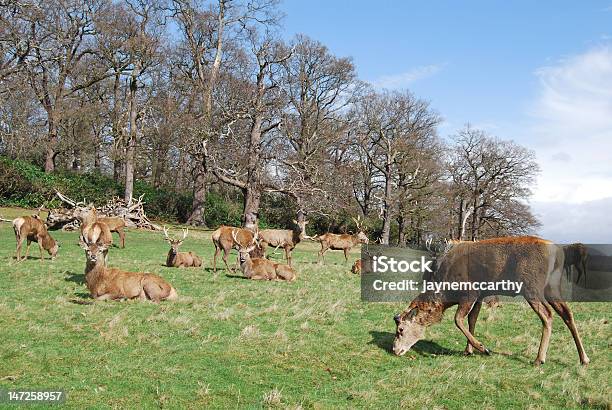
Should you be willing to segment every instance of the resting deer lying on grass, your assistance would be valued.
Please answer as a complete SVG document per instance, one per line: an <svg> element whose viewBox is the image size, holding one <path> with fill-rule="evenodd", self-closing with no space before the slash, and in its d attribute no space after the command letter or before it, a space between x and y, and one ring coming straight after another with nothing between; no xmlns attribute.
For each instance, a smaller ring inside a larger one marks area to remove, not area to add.
<svg viewBox="0 0 612 410"><path fill-rule="evenodd" d="M571 274L572 266L576 268L578 275L575 283L578 284L582 275L584 274L584 282L586 286L586 278L588 258L588 253L586 247L581 243L575 243L563 247L565 258L564 269L565 269L568 281L571 280Z"/></svg>
<svg viewBox="0 0 612 410"><path fill-rule="evenodd" d="M183 237L179 239L169 237L168 232L165 226L163 229L165 239L170 245L170 249L167 256L166 262L166 266L171 267L200 267L202 264L202 259L193 252L179 252L180 247L188 235L188 230L183 229Z"/></svg>
<svg viewBox="0 0 612 410"><path fill-rule="evenodd" d="M492 282L511 281L523 284L520 292L542 321L542 334L538 354L534 364L539 365L545 362L552 329L552 315L549 305L562 318L572 335L582 364L589 364L589 359L585 352L569 306L561 298L560 293L562 272L564 264L564 253L561 248L551 242L534 237L511 237L490 239L477 242L461 242L453 246L440 259L432 280L438 282ZM455 315L455 323L468 340L465 354L471 354L474 348L485 354L491 353L474 335L475 326L484 296L496 295L518 296L514 290L495 290L488 291L471 289L460 291L444 291L437 293L428 290L415 298L403 313L395 315L396 333L392 351L401 357L419 340L423 338L426 327L440 321L445 310L454 305L459 305ZM467 314L469 329L465 327L464 320Z"/></svg>
<svg viewBox="0 0 612 410"><path fill-rule="evenodd" d="M257 245L257 235L254 236L250 243L246 245L239 241L238 235L235 231L232 235L232 237L239 251L240 268L246 278L257 280L283 280L291 282L295 280L297 276L296 272L291 266L273 262L264 258L251 258L250 253L256 249Z"/></svg>
<svg viewBox="0 0 612 410"><path fill-rule="evenodd" d="M368 244L369 240L359 218L352 218L356 224L359 231L355 234L340 234L328 233L312 238L312 239L321 243L321 249L319 252L319 262L324 261L324 255L329 249L334 250L340 250L344 251L345 263L348 263L348 252L356 245L361 243Z"/></svg>
<svg viewBox="0 0 612 410"><path fill-rule="evenodd" d="M86 243L81 236L80 245L85 251L86 260L85 275L86 284L92 298L99 300L134 299L149 300L156 302L163 300L174 300L178 298L176 290L160 276L151 273L129 272L114 268L106 268L104 260L107 249L106 245L95 243Z"/></svg>
<svg viewBox="0 0 612 410"><path fill-rule="evenodd" d="M57 256L59 245L51 236L48 232L46 227L38 215L33 215L31 216L25 216L14 219L12 223L17 242L16 253L16 260L21 262L21 249L24 240L27 240L26 250L24 259L27 259L31 242L37 242L40 250L40 259L44 260L43 248L51 255L51 259L54 260Z"/></svg>
<svg viewBox="0 0 612 410"><path fill-rule="evenodd" d="M299 243L305 239L310 237L306 235L306 225L308 221L303 220L299 222L295 220L292 222L299 228L295 230L267 229L259 231L259 243L265 257L265 252L268 245L278 248L280 247L284 248L285 254L285 259L290 266L292 262L292 251L296 246Z"/></svg>
<svg viewBox="0 0 612 410"><path fill-rule="evenodd" d="M354 274L361 274L362 272L362 266L361 259L357 259L354 263L351 269L351 272Z"/></svg>
<svg viewBox="0 0 612 410"><path fill-rule="evenodd" d="M228 226L221 226L213 232L211 238L213 242L215 249L213 260L213 270L216 274L216 267L217 257L220 251L223 250L223 260L227 269L233 272L233 269L229 268L227 260L229 253L233 247L238 247L234 243L243 244L250 244L256 236L254 232L248 229ZM237 241L233 240L234 232L237 237Z"/></svg>

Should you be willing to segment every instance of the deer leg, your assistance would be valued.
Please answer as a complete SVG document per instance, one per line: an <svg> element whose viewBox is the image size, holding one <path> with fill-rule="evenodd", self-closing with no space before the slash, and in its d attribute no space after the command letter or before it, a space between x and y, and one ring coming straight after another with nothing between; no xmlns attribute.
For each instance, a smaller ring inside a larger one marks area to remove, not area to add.
<svg viewBox="0 0 612 410"><path fill-rule="evenodd" d="M532 300L527 298L528 303L540 318L542 323L542 335L537 357L534 363L536 366L545 363L547 351L549 344L552 331L552 314L549 307L541 300Z"/></svg>
<svg viewBox="0 0 612 410"><path fill-rule="evenodd" d="M578 273L576 281L576 284L578 284L583 273L580 264L576 264L575 266Z"/></svg>
<svg viewBox="0 0 612 410"><path fill-rule="evenodd" d="M348 249L346 248L344 249L343 249L345 260L345 265L348 261L348 255L347 257Z"/></svg>
<svg viewBox="0 0 612 410"><path fill-rule="evenodd" d="M478 299L470 311L468 315L468 320L469 332L473 334L475 333L475 328L479 313L481 309L482 303L482 299ZM464 353L465 355L469 355L473 354L473 347L468 340Z"/></svg>
<svg viewBox="0 0 612 410"><path fill-rule="evenodd" d="M228 264L228 260L229 250L227 249L223 249L224 253L222 258L225 264L227 270L233 273L234 272L233 269L230 268Z"/></svg>
<svg viewBox="0 0 612 410"><path fill-rule="evenodd" d="M42 262L45 258L44 257L43 249L44 250L42 243L42 238L39 238L38 244L39 246L40 255L40 259Z"/></svg>
<svg viewBox="0 0 612 410"><path fill-rule="evenodd" d="M319 255L318 262L321 263L321 260L323 264L325 262L324 257L324 255L328 248L324 247L323 243L322 246L322 247L320 251L319 250Z"/></svg>
<svg viewBox="0 0 612 410"><path fill-rule="evenodd" d="M215 250L213 258L213 272L216 273L216 267L217 257L219 253L219 248L218 248L215 243Z"/></svg>
<svg viewBox="0 0 612 410"><path fill-rule="evenodd" d="M480 352L488 355L490 352L481 342L476 339L473 335L465 326L464 320L466 315L470 312L473 304L477 303L478 300L474 301L474 299L460 302L459 306L456 312L454 320L456 325L462 332L466 337L469 343Z"/></svg>
<svg viewBox="0 0 612 410"><path fill-rule="evenodd" d="M125 248L125 231L124 233L123 229L119 229L117 232L120 238L121 248Z"/></svg>
<svg viewBox="0 0 612 410"><path fill-rule="evenodd" d="M548 302L553 308L557 314L561 317L571 333L577 348L581 364L586 365L591 361L586 354L579 334L574 321L573 315L568 305L564 302L551 298L549 299L547 294Z"/></svg>
<svg viewBox="0 0 612 410"><path fill-rule="evenodd" d="M291 265L290 257L289 252L290 254L290 251L288 247L285 247L285 258L288 265Z"/></svg>
<svg viewBox="0 0 612 410"><path fill-rule="evenodd" d="M27 260L28 258L30 246L31 244L31 242L28 238L26 246L26 250L24 259Z"/></svg>
<svg viewBox="0 0 612 410"><path fill-rule="evenodd" d="M17 262L21 261L21 250L23 242L23 239L20 237L18 237L17 240L16 254L16 258Z"/></svg>

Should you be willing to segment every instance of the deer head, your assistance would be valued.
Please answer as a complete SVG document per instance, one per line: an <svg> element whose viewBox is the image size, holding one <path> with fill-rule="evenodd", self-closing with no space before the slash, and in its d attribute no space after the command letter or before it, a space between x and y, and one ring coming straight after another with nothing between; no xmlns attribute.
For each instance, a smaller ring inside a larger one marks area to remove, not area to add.
<svg viewBox="0 0 612 410"><path fill-rule="evenodd" d="M360 243L368 244L369 240L366 234L366 230L360 217L361 216L357 216L357 218L352 218L356 225L358 231L356 235Z"/></svg>
<svg viewBox="0 0 612 410"><path fill-rule="evenodd" d="M105 254L107 250L107 246L103 244L93 243L87 243L81 235L79 242L80 247L85 250L86 259L88 264L96 265L98 261L102 261L104 263L105 258Z"/></svg>
<svg viewBox="0 0 612 410"><path fill-rule="evenodd" d="M238 231L236 229L232 231L232 236L235 246L237 244L240 257L240 262L241 264L250 259L250 252L256 249L257 245L258 237L258 231L256 230L254 234L251 242L247 244L243 244L238 240L237 235Z"/></svg>
<svg viewBox="0 0 612 410"><path fill-rule="evenodd" d="M171 248L174 253L178 253L179 252L179 248L187 237L188 235L188 229L182 229L182 231L183 235L181 239L177 239L169 236L169 234L167 229L164 225L163 229L164 235L165 240L170 244Z"/></svg>

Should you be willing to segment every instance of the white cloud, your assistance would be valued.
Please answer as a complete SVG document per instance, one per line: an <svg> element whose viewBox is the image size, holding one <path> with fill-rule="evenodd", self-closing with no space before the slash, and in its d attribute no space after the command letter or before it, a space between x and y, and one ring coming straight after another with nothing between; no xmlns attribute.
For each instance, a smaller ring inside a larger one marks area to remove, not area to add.
<svg viewBox="0 0 612 410"><path fill-rule="evenodd" d="M542 172L538 180L538 186L534 193L533 208L543 224L540 234L544 237L559 242L612 243L612 47L595 47L583 53L560 60L554 65L541 68L536 73L539 80L539 91L530 113L535 122L529 133L531 137L528 145L535 150Z"/></svg>
<svg viewBox="0 0 612 410"><path fill-rule="evenodd" d="M560 201L574 203L612 197L612 49L608 47L598 47L581 54L559 61L557 65L541 68L536 73L540 81L540 88L538 98L532 108L531 114L536 121L531 133L534 137L530 144L536 151L542 172L534 198L539 201Z"/></svg>
<svg viewBox="0 0 612 410"><path fill-rule="evenodd" d="M439 72L446 64L433 64L424 66L417 67L405 72L397 74L383 76L373 81L372 83L375 87L380 88L397 89L407 87L415 82L432 76Z"/></svg>
<svg viewBox="0 0 612 410"><path fill-rule="evenodd" d="M561 202L532 202L531 206L543 225L539 232L540 236L558 243L570 243L579 242L590 244L612 243L612 202L612 198L607 198L594 201L590 201L579 204L572 204Z"/></svg>

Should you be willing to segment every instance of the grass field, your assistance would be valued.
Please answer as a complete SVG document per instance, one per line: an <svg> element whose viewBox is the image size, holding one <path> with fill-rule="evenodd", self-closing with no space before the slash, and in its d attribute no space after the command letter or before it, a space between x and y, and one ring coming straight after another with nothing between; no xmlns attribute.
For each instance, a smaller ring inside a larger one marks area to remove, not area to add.
<svg viewBox="0 0 612 410"><path fill-rule="evenodd" d="M492 356L462 356L465 340L452 322L450 311L407 356L397 358L390 353L394 329L392 316L407 304L361 303L359 277L351 274L340 253L328 252L326 266L316 265L316 243L299 244L293 259L299 274L296 283L249 281L221 270L215 277L210 269L213 251L209 232L192 230L182 250L194 250L204 257L203 269L173 269L162 266L168 247L161 234L132 230L127 233L126 249L111 248L108 263L129 270L145 270L158 273L171 282L179 292L180 301L157 304L139 301L74 303L89 300L83 277L84 255L77 243L77 233L52 232L62 245L57 261L39 263L35 246L28 261L14 263L15 238L9 223L0 223L0 388L61 388L67 391L66 408L258 408L265 407L298 408L366 407L371 408L611 408L611 304L575 303L571 305L592 364L581 368L572 338L560 319L556 317L547 363L541 369L532 366L540 339L540 320L525 303L506 303L496 309L483 309L475 334L494 352ZM0 209L2 216L13 218L24 211Z"/></svg>

